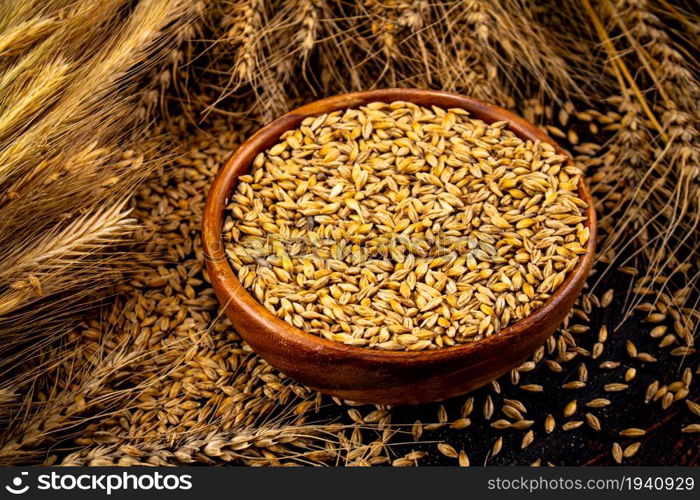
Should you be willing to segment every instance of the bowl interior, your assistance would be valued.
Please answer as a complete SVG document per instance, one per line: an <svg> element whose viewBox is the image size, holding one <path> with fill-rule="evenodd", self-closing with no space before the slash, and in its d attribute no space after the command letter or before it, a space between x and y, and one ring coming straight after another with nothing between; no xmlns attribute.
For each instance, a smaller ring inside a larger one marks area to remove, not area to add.
<svg viewBox="0 0 700 500"><path fill-rule="evenodd" d="M566 154L547 134L523 119L499 107L460 95L445 92L410 89L386 89L345 94L317 101L293 110L265 126L243 143L220 169L208 193L203 222L203 248L209 275L223 305L245 310L259 319L279 342L317 350L322 349L330 353L373 361L385 361L393 359L424 361L429 358L453 357L461 352L475 350L487 343L509 344L549 318L560 305L578 294L591 268L595 249L596 220L592 197L584 179L579 184L579 196L588 204L586 225L591 232L586 248L577 265L545 303L529 315L495 334L480 340L443 348L416 352L400 351L386 351L337 343L301 330L275 316L247 292L237 279L225 255L222 234L224 213L229 197L236 186L238 177L248 172L256 155L275 144L284 132L297 127L305 118L348 108L354 108L372 102L408 101L422 106L455 107L466 109L474 117L489 123L500 121L509 121L508 129L522 139L550 142L558 153Z"/></svg>

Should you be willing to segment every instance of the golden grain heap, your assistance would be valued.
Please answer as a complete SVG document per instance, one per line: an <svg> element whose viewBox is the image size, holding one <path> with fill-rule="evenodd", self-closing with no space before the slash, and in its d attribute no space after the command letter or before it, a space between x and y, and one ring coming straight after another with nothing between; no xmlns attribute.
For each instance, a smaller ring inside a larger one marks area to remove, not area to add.
<svg viewBox="0 0 700 500"><path fill-rule="evenodd" d="M471 117L464 109L427 108L399 101L391 103L376 103L305 119L299 128L285 132L278 143L256 157L251 174L242 176L228 207L230 214L223 225L227 254L243 286L278 317L304 330L344 344L390 350L423 350L449 346L488 337L542 305L576 265L589 237L584 211L587 204L576 195L581 173L548 143L523 141L508 130L506 121L489 124Z"/></svg>

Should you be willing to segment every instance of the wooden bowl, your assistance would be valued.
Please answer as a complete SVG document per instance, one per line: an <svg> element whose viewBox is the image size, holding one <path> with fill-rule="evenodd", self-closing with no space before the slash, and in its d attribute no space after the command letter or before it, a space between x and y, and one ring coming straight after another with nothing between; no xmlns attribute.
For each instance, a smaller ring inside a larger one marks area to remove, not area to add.
<svg viewBox="0 0 700 500"><path fill-rule="evenodd" d="M584 182L580 182L579 195L589 205L586 214L590 237L586 252L566 279L545 303L532 314L490 337L471 343L420 352L386 351L340 344L303 331L279 319L258 302L241 286L225 256L222 235L225 208L239 176L247 173L256 155L275 144L284 131L298 127L305 118L347 108L354 108L375 101L409 101L423 106L456 107L468 110L473 117L489 122L508 121L510 130L521 138L549 142L562 154L561 149L540 129L504 109L470 98L446 92L409 89L388 89L353 93L326 98L301 107L275 120L258 131L235 151L218 173L208 194L203 219L203 250L209 277L216 294L232 324L247 343L261 356L285 374L320 392L354 401L381 404L414 404L438 401L469 392L504 374L524 361L554 332L564 319L581 291L593 261L596 235L595 211L589 190Z"/></svg>

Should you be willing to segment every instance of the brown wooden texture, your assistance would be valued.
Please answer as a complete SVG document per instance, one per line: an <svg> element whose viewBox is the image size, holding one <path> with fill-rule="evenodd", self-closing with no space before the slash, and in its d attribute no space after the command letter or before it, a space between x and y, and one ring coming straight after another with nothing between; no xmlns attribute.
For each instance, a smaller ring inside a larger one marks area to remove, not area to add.
<svg viewBox="0 0 700 500"><path fill-rule="evenodd" d="M302 383L324 393L355 401L390 404L415 404L442 400L474 390L517 366L545 341L562 322L582 288L592 265L595 248L596 222L592 199L587 186L581 181L579 194L589 207L586 213L590 236L587 251L573 271L544 305L529 316L494 335L480 341L436 350L417 352L389 352L339 344L305 332L279 319L249 295L236 278L225 256L221 234L226 204L239 176L247 173L256 155L276 143L283 132L296 127L307 117L378 101L389 102L403 100L426 106L435 105L443 108L458 107L487 122L508 121L509 129L521 138L550 142L561 153L565 153L540 129L504 109L468 97L444 92L409 89L389 89L353 93L327 98L298 108L270 123L251 137L234 152L217 175L207 197L203 222L203 248L208 273L215 292L232 324L255 351L278 369Z"/></svg>

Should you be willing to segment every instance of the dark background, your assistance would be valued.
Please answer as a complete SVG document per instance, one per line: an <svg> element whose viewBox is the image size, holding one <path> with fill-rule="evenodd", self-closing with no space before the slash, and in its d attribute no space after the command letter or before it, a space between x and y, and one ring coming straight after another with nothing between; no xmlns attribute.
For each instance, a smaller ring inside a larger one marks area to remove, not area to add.
<svg viewBox="0 0 700 500"><path fill-rule="evenodd" d="M390 449L397 458L413 450L424 450L428 454L418 461L418 465L457 465L457 459L444 456L437 449L438 442L447 442L458 452L463 449L469 457L471 465L528 465L540 459L542 465L616 465L611 454L612 443L617 442L624 448L637 440L642 444L635 456L623 460L623 465L698 465L700 451L698 434L681 433L681 428L699 420L689 410L684 400L677 401L664 411L659 400L644 404L646 387L656 379L661 386L679 380L685 367L690 367L694 375L689 398L697 402L692 389L697 382L698 354L684 358L668 354L673 346L662 349L658 347L659 339L652 339L648 333L655 325L643 321L644 316L638 312L615 331L622 318L629 280L622 276L617 276L608 283L600 283L598 297L608 288L615 288L616 293L612 304L606 308L593 308L589 332L574 335L578 345L590 350L597 339L600 326L606 324L609 331L603 354L597 359L579 356L562 365L562 373L554 373L541 363L532 371L521 374L520 384L541 384L545 390L540 393L527 392L512 384L509 375L499 378L500 396L487 386L468 395L443 402L450 420L439 430L424 431L419 443L414 442L409 430L416 418L425 424L438 422L439 404L391 408L392 424L404 424L392 439L392 445ZM527 407L526 419L535 421L532 427L536 438L527 448L521 449L522 438L527 430L498 430L488 425L499 418L507 418L500 410L503 398L518 399ZM475 398L470 427L459 430L450 429L448 425L460 416L460 408L469 395ZM564 431L561 426L565 421L582 420L588 411L600 419L602 430L595 431L585 423L577 429ZM622 381L627 368L635 367L638 373L624 392L604 392L603 385ZM564 383L577 379L577 366L584 361L588 369L588 382L585 388L573 390L560 388ZM639 352L649 352L659 360L655 363L645 363L628 356L626 345L628 339L633 341ZM631 427L637 427L647 430L646 436L634 438L620 436L619 431ZM484 399L490 394L496 408L489 422L483 416ZM608 398L612 403L603 409L588 408L584 405L592 398ZM556 428L550 435L544 432L544 419L549 412L556 419ZM562 414L565 405L573 399L578 401L576 413L567 419ZM336 418L340 409L329 400L331 406L324 409L322 416ZM612 370L603 370L597 365L606 360L620 361L620 366ZM491 448L500 435L504 438L502 449L496 457L491 456ZM367 415L375 407L359 406L360 414ZM363 442L371 442L378 435L368 433ZM556 359L556 353L545 355L544 359ZM352 422L345 416L342 421Z"/></svg>

